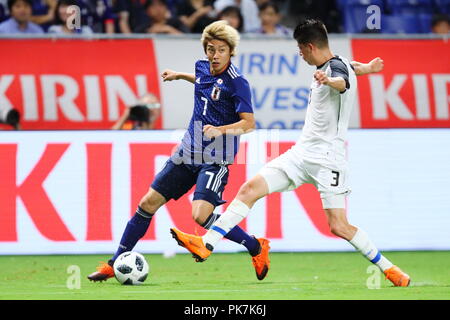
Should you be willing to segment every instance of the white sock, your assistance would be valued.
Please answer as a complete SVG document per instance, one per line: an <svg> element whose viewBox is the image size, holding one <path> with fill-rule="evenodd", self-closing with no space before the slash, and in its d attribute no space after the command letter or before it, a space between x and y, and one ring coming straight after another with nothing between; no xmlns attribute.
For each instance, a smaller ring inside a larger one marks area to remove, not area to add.
<svg viewBox="0 0 450 320"><path fill-rule="evenodd" d="M349 242L359 251L370 261L379 267L383 272L387 269L392 268L393 264L381 254L369 238L366 232L358 228L356 233L354 236Z"/></svg>
<svg viewBox="0 0 450 320"><path fill-rule="evenodd" d="M251 209L244 203L238 199L234 199L230 204L225 212L214 223L207 232L202 238L204 244L207 245L208 244L214 248L217 243L233 228L237 225L247 216Z"/></svg>

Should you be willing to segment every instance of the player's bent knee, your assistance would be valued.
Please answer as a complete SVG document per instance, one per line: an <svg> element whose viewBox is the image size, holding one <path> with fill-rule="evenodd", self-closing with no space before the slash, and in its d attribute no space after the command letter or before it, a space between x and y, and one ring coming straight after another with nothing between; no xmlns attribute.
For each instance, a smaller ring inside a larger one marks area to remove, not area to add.
<svg viewBox="0 0 450 320"><path fill-rule="evenodd" d="M255 184L251 181L248 181L242 185L238 193L239 198L242 198L248 200L248 201L257 200L258 197L257 196L256 188Z"/></svg>

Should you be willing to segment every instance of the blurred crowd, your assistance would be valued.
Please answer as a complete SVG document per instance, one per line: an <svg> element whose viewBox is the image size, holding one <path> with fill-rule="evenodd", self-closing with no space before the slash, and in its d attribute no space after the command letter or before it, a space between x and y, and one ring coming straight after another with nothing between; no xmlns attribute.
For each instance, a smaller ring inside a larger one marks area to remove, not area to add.
<svg viewBox="0 0 450 320"><path fill-rule="evenodd" d="M224 19L242 33L292 36L292 30L299 21L306 18L316 18L322 20L330 33L425 33L448 34L450 30L450 0L0 0L0 34L91 34L95 33L118 34L144 33L153 34L167 34L200 33L211 22ZM159 115L160 103L154 95L148 94L140 98L136 105L129 106L111 129L151 129ZM6 125L20 131L20 114L16 109L0 109L0 128ZM368 16L373 13L377 14L377 10L368 12L368 7L375 5L382 22L381 27L369 30L367 26Z"/></svg>
<svg viewBox="0 0 450 320"><path fill-rule="evenodd" d="M254 0L0 0L0 33L81 33L85 34L96 33L120 33L124 34L135 33L166 34L201 33L205 26L216 20L223 19L227 20L241 32L247 32L277 34L291 34L291 30L281 24L282 16L279 5L284 5L284 1ZM77 14L81 19L76 20Z"/></svg>
<svg viewBox="0 0 450 320"><path fill-rule="evenodd" d="M292 29L300 19L308 17L322 19L331 33L352 32L348 26L356 12L348 12L355 5L365 9L367 5L378 1L366 0L0 0L0 33L39 33L66 34L81 33L85 34L98 33L120 33L124 34L135 33L166 34L201 33L204 27L215 20L224 19L241 32L278 35L292 35ZM429 32L448 33L450 29L449 20L445 10L433 9L429 24ZM383 3L396 0L379 0L384 11ZM449 3L449 0L425 0L431 1ZM402 0L417 3L421 0ZM365 32L357 30L354 32Z"/></svg>

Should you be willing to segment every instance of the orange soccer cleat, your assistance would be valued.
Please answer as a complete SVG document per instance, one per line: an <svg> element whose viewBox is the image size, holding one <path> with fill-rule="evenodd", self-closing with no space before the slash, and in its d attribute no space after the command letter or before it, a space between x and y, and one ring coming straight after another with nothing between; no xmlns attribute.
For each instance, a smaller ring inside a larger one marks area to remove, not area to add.
<svg viewBox="0 0 450 320"><path fill-rule="evenodd" d="M393 286L405 287L409 286L410 282L410 276L405 273L398 267L394 265L390 268L384 271L384 273L386 277L386 279L388 279L395 285Z"/></svg>
<svg viewBox="0 0 450 320"><path fill-rule="evenodd" d="M255 239L260 243L261 249L258 255L252 257L252 261L258 280L263 280L267 274L270 267L270 263L269 254L270 247L269 245L270 241L266 239L262 238Z"/></svg>
<svg viewBox="0 0 450 320"><path fill-rule="evenodd" d="M114 277L114 270L112 266L112 263L109 263L101 262L100 266L97 267L97 271L92 273L88 277L88 279L95 282L100 281L105 281L110 278Z"/></svg>
<svg viewBox="0 0 450 320"><path fill-rule="evenodd" d="M179 246L185 247L189 251L190 251L197 262L202 262L206 260L212 252L213 248L208 249L206 245L203 242L202 237L184 233L179 230L175 228L171 228L170 231L173 237L177 242Z"/></svg>

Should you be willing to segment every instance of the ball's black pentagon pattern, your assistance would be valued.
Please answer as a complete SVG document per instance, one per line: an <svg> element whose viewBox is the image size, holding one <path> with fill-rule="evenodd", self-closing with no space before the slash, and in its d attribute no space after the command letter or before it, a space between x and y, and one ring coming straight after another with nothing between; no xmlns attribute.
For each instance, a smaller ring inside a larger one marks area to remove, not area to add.
<svg viewBox="0 0 450 320"><path fill-rule="evenodd" d="M144 261L138 256L136 256L136 262L135 260L136 267L138 271L142 271L144 266Z"/></svg>
<svg viewBox="0 0 450 320"><path fill-rule="evenodd" d="M147 279L148 273L138 279L138 282L143 282Z"/></svg>
<svg viewBox="0 0 450 320"><path fill-rule="evenodd" d="M123 274L128 274L132 272L132 268L124 264L123 264L119 266L118 265L117 270Z"/></svg>

